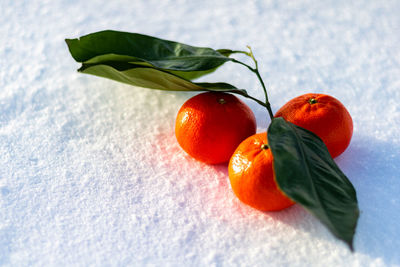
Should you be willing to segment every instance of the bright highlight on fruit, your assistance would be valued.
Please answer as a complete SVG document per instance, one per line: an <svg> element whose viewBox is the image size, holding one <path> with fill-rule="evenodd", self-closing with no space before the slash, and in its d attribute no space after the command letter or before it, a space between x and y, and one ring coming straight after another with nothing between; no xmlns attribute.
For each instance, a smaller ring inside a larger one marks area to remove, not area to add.
<svg viewBox="0 0 400 267"><path fill-rule="evenodd" d="M254 114L248 106L234 95L216 92L207 92L195 96L186 101L179 111L176 119L175 132L177 140L181 147L191 156L200 161L210 164L215 164L228 162L236 147L246 138L256 132L256 120Z"/></svg>

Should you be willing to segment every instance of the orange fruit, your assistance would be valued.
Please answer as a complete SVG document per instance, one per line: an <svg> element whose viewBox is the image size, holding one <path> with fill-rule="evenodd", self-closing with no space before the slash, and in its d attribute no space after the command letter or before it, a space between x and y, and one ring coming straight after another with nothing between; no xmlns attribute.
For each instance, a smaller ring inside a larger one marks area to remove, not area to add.
<svg viewBox="0 0 400 267"><path fill-rule="evenodd" d="M282 117L286 120L296 125L304 128L314 133L321 138L327 147L332 157L335 158L345 151L349 144L353 133L353 122L349 113L343 104L338 100L331 96L323 94L309 93L297 97L291 100L281 107L275 115L275 117Z"/></svg>
<svg viewBox="0 0 400 267"><path fill-rule="evenodd" d="M287 197L279 188L275 181L275 177L273 167L273 157L268 145L266 132L253 135L244 140L237 148L231 157L228 168L231 186L236 196L244 203L256 209L263 211L278 211L291 206L295 203Z"/></svg>
<svg viewBox="0 0 400 267"><path fill-rule="evenodd" d="M214 164L227 162L238 145L246 138L256 132L256 120L254 114L248 106L234 95L220 92L207 92L195 96L191 98L183 104L177 115L175 127L175 132L177 140L181 147L191 156L200 161L210 164Z"/></svg>

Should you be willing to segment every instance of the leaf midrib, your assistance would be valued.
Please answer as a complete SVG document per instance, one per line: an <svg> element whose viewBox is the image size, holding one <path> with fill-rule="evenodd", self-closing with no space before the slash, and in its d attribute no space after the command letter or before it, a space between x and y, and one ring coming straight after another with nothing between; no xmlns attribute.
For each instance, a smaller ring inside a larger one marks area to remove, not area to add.
<svg viewBox="0 0 400 267"><path fill-rule="evenodd" d="M331 220L330 219L330 218L326 212L326 207L321 200L320 193L319 195L318 190L316 190L314 183L311 183L312 189L314 193L317 198L318 202L323 209L322 210L325 216L328 220L330 225L337 231L337 228L333 225ZM311 173L309 169L309 162L308 157L305 156L304 150L304 145L302 141L300 142L299 142L301 150L302 158L303 162L305 162L307 173L309 176L310 177L311 177ZM290 127L295 130L294 131L295 135L298 140L301 140L294 126L289 123Z"/></svg>
<svg viewBox="0 0 400 267"><path fill-rule="evenodd" d="M132 55L125 54L113 53L114 52L108 53L98 54L98 51L94 50L83 45L79 45L80 49L84 50L91 53L97 54L97 55L93 57L81 62L84 62L93 58L99 56L107 54L112 54L125 56L129 56L136 57L139 59L146 61L155 61L174 60L185 59L198 58L202 58L206 59L207 58L226 59L226 61L232 60L233 59L222 55L214 55L216 56L210 55L200 55L180 56L172 56L164 57L160 59L145 59ZM81 41L78 39L67 39L67 43L71 41L76 40Z"/></svg>
<svg viewBox="0 0 400 267"><path fill-rule="evenodd" d="M210 58L221 59L232 60L232 58L227 57L223 56L219 56L205 55L192 55L190 56L176 56L166 57L158 60L156 59L147 59L149 60L158 61L169 60L182 59L199 58Z"/></svg>

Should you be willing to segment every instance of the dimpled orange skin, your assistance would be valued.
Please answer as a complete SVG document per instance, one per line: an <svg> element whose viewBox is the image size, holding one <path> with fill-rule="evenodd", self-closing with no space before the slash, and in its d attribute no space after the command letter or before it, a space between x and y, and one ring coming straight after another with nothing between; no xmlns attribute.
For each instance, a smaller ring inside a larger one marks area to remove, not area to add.
<svg viewBox="0 0 400 267"><path fill-rule="evenodd" d="M273 157L270 148L263 149L262 145L267 143L267 135L265 132L250 136L238 146L231 158L228 167L230 183L234 193L242 202L256 209L263 211L278 211L292 206L295 203L287 197L278 187L275 181L273 167Z"/></svg>
<svg viewBox="0 0 400 267"><path fill-rule="evenodd" d="M179 111L176 119L175 132L177 140L181 147L190 155L200 161L210 164L215 164L228 162L232 154L238 145L246 138L256 132L256 120L254 115L249 107L234 95L220 92L207 92L195 96L186 101Z"/></svg>
<svg viewBox="0 0 400 267"><path fill-rule="evenodd" d="M282 117L289 122L313 132L321 138L327 147L333 159L345 151L349 144L353 133L353 122L351 116L343 104L338 100L331 96L323 94L309 93L297 97L291 100L281 107L275 115L275 117Z"/></svg>

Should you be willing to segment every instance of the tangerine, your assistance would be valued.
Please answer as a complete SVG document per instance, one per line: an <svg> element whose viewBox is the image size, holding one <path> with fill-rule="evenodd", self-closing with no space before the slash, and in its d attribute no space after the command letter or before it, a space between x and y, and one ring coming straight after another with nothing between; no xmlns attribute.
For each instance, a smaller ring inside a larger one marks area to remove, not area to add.
<svg viewBox="0 0 400 267"><path fill-rule="evenodd" d="M227 162L238 145L246 138L256 132L256 120L254 114L248 106L238 98L231 94L219 92L207 92L195 96L186 101L178 112L175 127L175 132L177 140L183 150L196 159L209 164L215 164Z"/></svg>
<svg viewBox="0 0 400 267"><path fill-rule="evenodd" d="M275 116L276 117L282 117L286 120L296 125L304 128L314 133L321 138L327 147L332 157L335 158L345 151L349 144L353 133L353 122L350 114L345 107L340 101L333 97L325 94L309 93L310 94L305 94L292 99L279 109Z"/></svg>
<svg viewBox="0 0 400 267"><path fill-rule="evenodd" d="M228 168L231 186L236 196L244 203L256 209L263 211L278 211L291 206L295 203L290 199L281 191L276 183L273 167L273 157L271 151L268 146L267 133L264 132L250 136L239 145L231 157Z"/></svg>

